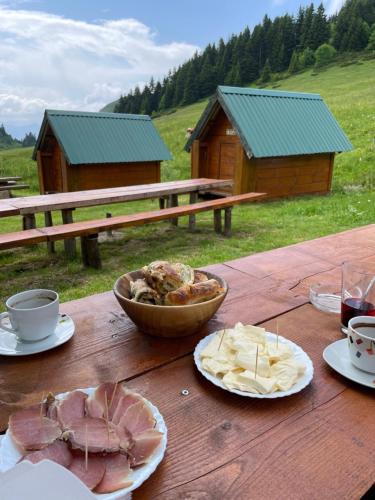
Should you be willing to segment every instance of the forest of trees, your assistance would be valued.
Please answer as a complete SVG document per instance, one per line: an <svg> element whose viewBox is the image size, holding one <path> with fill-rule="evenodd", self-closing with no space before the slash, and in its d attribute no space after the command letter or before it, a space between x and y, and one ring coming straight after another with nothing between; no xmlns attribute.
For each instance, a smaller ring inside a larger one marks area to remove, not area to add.
<svg viewBox="0 0 375 500"><path fill-rule="evenodd" d="M321 67L334 58L337 52L361 51L365 49L375 50L375 0L347 0L338 14L327 19L323 3L316 8L313 3L305 8L301 7L296 17L287 14L272 20L266 15L261 24L256 25L252 31L247 26L240 34L231 36L226 43L222 38L217 44L210 44L200 53L195 53L191 59L172 71L161 81L155 82L153 78L142 90L137 86L126 95L122 95L115 106L114 112L151 114L172 108L193 103L202 98L210 96L220 84L239 86L257 81L261 84L270 80L272 73L288 72L293 73L309 66Z"/></svg>
<svg viewBox="0 0 375 500"><path fill-rule="evenodd" d="M7 132L3 124L0 124L0 149L8 149L20 147L27 147L34 146L36 142L36 136L31 132L27 133L23 139L19 140L12 137L12 135Z"/></svg>

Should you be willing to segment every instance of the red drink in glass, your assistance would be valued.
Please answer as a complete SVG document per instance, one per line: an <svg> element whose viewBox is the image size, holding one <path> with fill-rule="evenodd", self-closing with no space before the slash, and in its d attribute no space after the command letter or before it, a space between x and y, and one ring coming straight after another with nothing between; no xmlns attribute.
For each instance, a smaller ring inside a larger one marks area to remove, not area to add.
<svg viewBox="0 0 375 500"><path fill-rule="evenodd" d="M348 321L352 318L358 316L375 316L375 261L367 261L358 262L347 262L342 265L342 289L341 312L341 330L347 334Z"/></svg>
<svg viewBox="0 0 375 500"><path fill-rule="evenodd" d="M347 327L350 319L357 316L375 316L375 305L371 303L366 301L363 303L361 299L355 298L349 298L342 302L341 313L341 322L343 326Z"/></svg>

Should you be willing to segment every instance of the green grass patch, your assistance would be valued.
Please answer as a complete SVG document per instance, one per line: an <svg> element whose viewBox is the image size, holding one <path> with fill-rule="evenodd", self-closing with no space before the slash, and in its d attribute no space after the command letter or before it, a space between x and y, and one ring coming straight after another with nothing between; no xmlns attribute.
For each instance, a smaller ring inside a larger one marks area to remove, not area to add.
<svg viewBox="0 0 375 500"><path fill-rule="evenodd" d="M363 64L353 64L344 67L332 66L312 77L312 70L271 82L273 87L284 90L320 93L355 147L353 152L341 154L336 156L332 193L326 196L306 196L234 207L233 216L233 236L228 239L214 233L211 213L197 214L197 233L191 234L186 231L187 218L181 218L177 229L165 222L116 232L117 239L101 242L103 270L83 269L79 256L73 261L68 261L63 254L63 242L58 242L56 255L47 255L45 245L0 252L0 301L12 294L29 287L46 287L58 290L63 301L109 290L120 274L140 267L146 263L159 258L188 262L195 267L220 262L341 231L375 222L375 144L374 140L375 100L375 60L362 60ZM190 106L178 109L174 113L156 118L154 122L172 153L173 160L162 165L162 180L186 179L190 177L190 155L184 151L186 129L195 125L207 103L203 101ZM36 163L31 160L32 149L17 149L0 152L0 175L21 175L30 186L29 194L38 192ZM103 218L107 212L117 215L155 209L159 206L156 200L137 202L76 210L74 215L75 221ZM0 218L0 232L8 232L20 229L20 217ZM60 213L54 213L54 223L60 223ZM38 224L43 225L43 217L38 215Z"/></svg>

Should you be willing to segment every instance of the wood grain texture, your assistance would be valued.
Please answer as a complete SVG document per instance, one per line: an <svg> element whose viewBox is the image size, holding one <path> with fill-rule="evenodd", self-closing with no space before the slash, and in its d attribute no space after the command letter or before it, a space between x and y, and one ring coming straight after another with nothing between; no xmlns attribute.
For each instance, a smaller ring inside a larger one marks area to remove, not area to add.
<svg viewBox="0 0 375 500"><path fill-rule="evenodd" d="M371 225L314 241L256 255L223 264L215 264L206 268L226 279L230 291L214 318L196 335L182 339L163 339L142 335L123 313L110 292L62 304L61 310L72 316L76 325L76 334L68 343L52 351L24 358L2 358L0 374L0 429L4 431L10 413L16 409L40 401L41 394L49 390L57 392L95 385L107 380L125 380L127 386L138 391L157 405L166 421L168 429L168 447L164 460L146 483L134 493L134 500L165 499L261 499L266 498L305 499L360 498L373 484L375 436L374 391L351 382L330 369L322 359L322 351L329 343L342 338L338 316L321 313L309 305L306 292L309 283L321 275L322 279L338 279L340 266L330 261L334 252L334 239L339 240L342 247L340 257L350 258L350 240L365 241L372 254L365 253L361 260L372 260L375 256L375 226ZM216 330L232 326L238 321L253 324L261 323L270 331L276 331L276 318L280 334L296 342L308 353L314 364L314 378L311 384L299 393L283 399L259 400L239 397L212 385L195 368L191 354L199 339ZM188 389L189 395L181 396L181 389Z"/></svg>
<svg viewBox="0 0 375 500"><path fill-rule="evenodd" d="M330 492L341 482L338 492L345 491L345 482L352 482L359 470L361 479L351 485L352 491L365 492L371 484L372 473L370 465L373 452L375 423L370 415L375 406L372 390L359 387L333 372L322 359L322 350L332 341L342 338L337 317L320 313L308 304L279 316L280 334L298 343L312 358L315 368L313 383L300 393L283 399L261 400L238 397L212 385L197 372L191 359L183 358L154 372L132 380L129 385L137 389L144 388L146 397L152 397L166 419L170 437L167 457L155 475L135 493L135 499L159 498L197 498L193 495L204 491L208 498L308 498L316 487L317 498L328 488ZM349 456L351 465L357 452L357 444L352 436L367 440L359 463L349 476L346 464L340 471L341 455L344 463ZM357 394L362 403L358 413L350 398L346 399L346 393ZM275 332L276 321L272 320L263 325ZM329 474L333 474L336 468L340 479L332 478L333 484L329 485ZM183 398L178 394L183 387L189 389L189 396ZM359 431L354 427L363 421L365 428ZM213 486L220 475L219 487ZM351 420L351 426L344 424L347 418ZM217 497L219 491L225 492L225 496ZM250 489L254 478L255 490ZM251 490L255 496L246 496ZM273 480L264 480L271 475ZM278 488L282 496L277 495Z"/></svg>
<svg viewBox="0 0 375 500"><path fill-rule="evenodd" d="M117 379L121 380L136 376L190 353L200 339L212 332L240 321L247 323L258 323L268 318L295 308L307 302L305 298L296 297L288 291L271 289L275 282L261 280L257 288L253 278L222 264L206 268L223 277L228 282L229 290L227 297L217 313L198 334L184 339L155 339L139 332L119 306L112 292L97 295L63 304L60 309L72 317L76 326L76 334L68 343L54 350L25 358L3 358L0 373L0 430L5 428L9 414L17 408L39 401L43 391L61 392L76 388L95 385L106 380ZM249 291L244 297L246 286Z"/></svg>
<svg viewBox="0 0 375 500"><path fill-rule="evenodd" d="M214 499L221 498L233 498L242 500L271 498L327 500L334 498L349 500L362 497L373 485L374 441L370 434L374 432L374 420L371 415L375 410L375 400L368 391L357 387L350 388L319 408L302 415L295 415L287 419L257 438L244 449L239 450L239 457L233 460L228 460L224 465L205 475L201 474L197 480L187 481L179 487L152 494L152 498L168 500L192 498ZM150 495L153 478L133 494L135 500L146 499Z"/></svg>
<svg viewBox="0 0 375 500"><path fill-rule="evenodd" d="M121 216L117 216L107 219L100 219L92 221L79 222L44 228L39 229L52 241L60 239L97 233L103 231L145 224L169 219L173 216L179 217L198 213L209 210L219 209L247 202L257 201L267 196L263 193L248 193L240 195L206 201L190 205L174 206L160 210L155 210L151 212L142 212L130 215Z"/></svg>
<svg viewBox="0 0 375 500"><path fill-rule="evenodd" d="M230 186L233 181L203 178L185 180L160 183L138 185L134 186L87 190L65 193L61 193L15 198L11 200L11 205L14 209L18 209L19 213L23 214L66 209L84 207L146 199L150 199L175 194L179 194L202 191L223 187ZM0 200L0 216L1 214L1 206L5 205L9 207L9 203L4 204Z"/></svg>
<svg viewBox="0 0 375 500"><path fill-rule="evenodd" d="M22 246L35 244L45 242L47 241L47 236L37 229L29 229L27 230L10 233L0 234L0 250L10 249Z"/></svg>

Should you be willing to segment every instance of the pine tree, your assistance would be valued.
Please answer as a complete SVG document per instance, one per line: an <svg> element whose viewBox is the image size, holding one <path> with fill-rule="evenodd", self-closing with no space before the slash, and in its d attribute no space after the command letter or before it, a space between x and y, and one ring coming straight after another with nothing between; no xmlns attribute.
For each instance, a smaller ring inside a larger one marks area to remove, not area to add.
<svg viewBox="0 0 375 500"><path fill-rule="evenodd" d="M313 49L313 39L312 26L314 18L314 6L312 2L309 7L306 8L302 27L301 46L304 49L308 47Z"/></svg>
<svg viewBox="0 0 375 500"><path fill-rule="evenodd" d="M310 37L311 41L311 49L315 50L324 43L328 43L330 34L330 30L328 21L325 14L325 10L322 2L314 15L311 27L311 33Z"/></svg>
<svg viewBox="0 0 375 500"><path fill-rule="evenodd" d="M189 68L185 82L183 95L182 102L183 105L187 105L192 103L196 101L198 97L197 81L195 68L193 63L191 63Z"/></svg>
<svg viewBox="0 0 375 500"><path fill-rule="evenodd" d="M297 52L295 51L294 51L291 58L288 70L288 73L293 74L299 71L300 67L299 56Z"/></svg>
<svg viewBox="0 0 375 500"><path fill-rule="evenodd" d="M375 23L372 28L368 43L366 49L370 51L375 51Z"/></svg>
<svg viewBox="0 0 375 500"><path fill-rule="evenodd" d="M266 83L270 81L271 79L271 68L270 64L269 59L267 59L262 71L260 78L261 83Z"/></svg>
<svg viewBox="0 0 375 500"><path fill-rule="evenodd" d="M152 98L151 91L148 85L145 85L142 95L140 110L141 114L150 115L152 111L152 104L151 100Z"/></svg>
<svg viewBox="0 0 375 500"><path fill-rule="evenodd" d="M300 6L297 18L295 24L295 46L298 51L302 48L303 30L305 15L305 10L302 6L301 8Z"/></svg>

